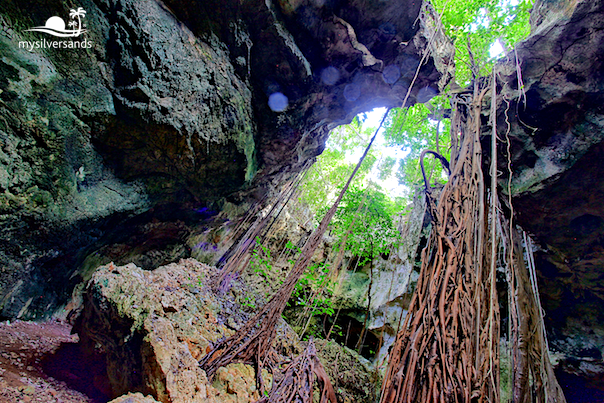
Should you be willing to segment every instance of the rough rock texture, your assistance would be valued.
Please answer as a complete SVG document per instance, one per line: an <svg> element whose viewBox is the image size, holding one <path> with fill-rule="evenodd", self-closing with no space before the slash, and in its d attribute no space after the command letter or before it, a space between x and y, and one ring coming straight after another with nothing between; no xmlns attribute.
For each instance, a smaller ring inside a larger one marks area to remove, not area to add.
<svg viewBox="0 0 604 403"><path fill-rule="evenodd" d="M27 3L3 2L0 15L0 55L0 223L3 234L0 249L0 315L6 317L27 317L38 316L60 303L76 281L70 277L86 247L98 241L102 233L128 215L143 212L150 204L140 182L126 183L116 178L112 170L107 168L91 143L90 117L101 119L116 114L111 93L105 86L98 53L102 48L102 42L89 51L79 49L30 52L17 46L20 39L38 40L31 34L21 32L27 27L40 24L47 13L65 14L69 11L46 5L42 7ZM103 25L91 23L95 30L102 30Z"/></svg>
<svg viewBox="0 0 604 403"><path fill-rule="evenodd" d="M249 318L238 299L245 300L244 284L236 283L231 293L219 296L212 293L205 284L209 277L216 275L216 270L191 258L150 271L145 271L131 264L124 266L106 265L94 273L87 288L82 309L73 330L80 335L80 348L91 357L102 358L107 362L107 375L113 397L120 395L114 402L124 403L128 400L146 402L141 394L149 395L160 402L249 403L261 397L256 387L255 369L250 365L235 363L219 368L211 384L197 363L210 349L211 343L230 335ZM373 393L369 385L370 373L367 361L357 354L334 343L317 340L317 351L333 380L337 379L338 393L346 402L364 401ZM302 352L303 348L297 336L285 322L280 323L274 345L276 352L284 358L291 358ZM262 373L266 386L270 388L272 376L266 371ZM140 392L136 394L124 395L131 392Z"/></svg>
<svg viewBox="0 0 604 403"><path fill-rule="evenodd" d="M156 233L140 228L151 222L195 221L216 214L207 208L227 196L236 203L264 198L322 151L329 129L351 120L356 113L378 106L400 105L415 73L419 73L408 102L428 101L450 77L452 47L437 30L432 11L419 1L399 0L384 5L368 1L235 1L83 0L79 5L87 12L81 19L87 31L79 37L63 39L25 30L42 24L53 15L68 21L72 4L57 0L6 0L0 6L0 229L3 234L0 244L0 316L30 318L43 316L67 301L73 287L90 275L78 270L84 260L105 247L114 252L124 245L128 252L142 246L144 256L180 240L181 235L150 247ZM44 48L42 41L91 44L89 48ZM158 257L150 265L189 256L186 251ZM127 243L128 236L139 234L137 244Z"/></svg>
<svg viewBox="0 0 604 403"><path fill-rule="evenodd" d="M604 251L602 243L604 236L604 157L604 10L604 1L536 1L531 18L532 32L529 38L516 47L521 75L517 74L514 53L510 56L512 60L500 66L504 77L504 94L512 100L509 106L500 101L498 120L500 138L506 139L506 108L510 124L512 181L511 192L519 224L539 240L544 249L537 257L541 294L553 348L563 349L570 357L595 359L591 370L604 371L602 338L604 318L601 307L604 303ZM505 145L500 144L500 187L508 194L508 160ZM568 347L585 345L584 349Z"/></svg>
<svg viewBox="0 0 604 403"><path fill-rule="evenodd" d="M156 403L157 401L153 397L149 396L145 396L138 392L136 393L128 393L110 401L109 403Z"/></svg>
<svg viewBox="0 0 604 403"><path fill-rule="evenodd" d="M317 351L317 355L329 376L332 381L339 402L344 403L369 402L374 401L379 391L376 387L379 383L378 379L382 376L372 368L368 360L361 357L355 352L332 341L328 341L323 339L316 339L315 343Z"/></svg>
<svg viewBox="0 0 604 403"><path fill-rule="evenodd" d="M16 320L12 322L6 321L0 323L0 402L5 403L21 402L26 403L46 403L53 402L76 403L95 403L101 401L107 402L107 397L101 393L102 383L94 384L94 363L89 362L85 364L69 355L78 341L78 336L70 334L71 326L67 323L55 320L35 323ZM85 373L87 377L81 377Z"/></svg>
<svg viewBox="0 0 604 403"><path fill-rule="evenodd" d="M82 313L73 329L81 336L82 349L90 354L101 354L106 356L108 377L114 396L133 391L151 394L160 401L198 401L208 397L207 380L196 359L203 355L211 342L233 333L216 319L217 302L206 292L202 292L201 282L205 282L210 269L193 261L182 261L180 266L174 264L147 273L132 264L120 267L112 265L102 268L93 275L88 287Z"/></svg>
<svg viewBox="0 0 604 403"><path fill-rule="evenodd" d="M245 318L229 298L219 299L204 285L209 277L215 275L215 269L191 259L149 271L144 271L132 264L124 266L109 265L99 269L92 277L87 290L82 312L73 329L80 334L82 349L92 356L102 355L107 363L107 376L114 396L136 391L151 395L160 402L248 402L258 398L253 367L241 364L233 364L219 370L215 380L211 385L197 362L211 349L211 343L234 334L233 326L238 327ZM280 334L288 331L280 330Z"/></svg>

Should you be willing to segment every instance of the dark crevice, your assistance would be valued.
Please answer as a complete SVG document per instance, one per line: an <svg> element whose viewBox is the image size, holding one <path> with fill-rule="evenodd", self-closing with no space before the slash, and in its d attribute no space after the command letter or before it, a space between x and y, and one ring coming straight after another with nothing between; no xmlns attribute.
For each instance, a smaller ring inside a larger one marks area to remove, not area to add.
<svg viewBox="0 0 604 403"><path fill-rule="evenodd" d="M104 356L97 354L93 356L84 354L79 343L65 343L54 353L43 358L42 365L45 374L66 383L69 387L82 393L89 397L95 403L105 403L112 398L111 388L107 375L107 368Z"/></svg>

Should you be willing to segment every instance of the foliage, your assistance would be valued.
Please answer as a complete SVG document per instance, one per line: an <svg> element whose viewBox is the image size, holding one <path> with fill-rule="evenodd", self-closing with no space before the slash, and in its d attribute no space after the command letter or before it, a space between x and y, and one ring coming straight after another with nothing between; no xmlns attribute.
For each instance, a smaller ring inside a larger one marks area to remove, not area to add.
<svg viewBox="0 0 604 403"><path fill-rule="evenodd" d="M490 56L490 47L498 41L507 52L519 41L525 38L530 32L529 13L534 0L519 0L517 5L511 5L512 0L431 0L442 15L441 19L446 33L454 42L456 50L455 58L456 72L456 79L459 85L464 86L468 84L472 77L470 66L470 58L468 52L468 37L474 58L479 68L478 75L488 75L495 59Z"/></svg>
<svg viewBox="0 0 604 403"><path fill-rule="evenodd" d="M356 161L350 162L345 161L347 156L365 148L376 128L363 128L361 120L357 115L349 125L343 125L332 131L325 150L310 169L305 179L301 185L301 192L300 201L309 206L316 212L331 205L331 201L350 175L356 165ZM375 150L370 150L352 184L357 185L366 181L372 169L378 160Z"/></svg>
<svg viewBox="0 0 604 403"><path fill-rule="evenodd" d="M333 300L333 296L335 284L329 277L329 264L325 262L311 264L302 275L297 283L287 304L288 307L305 307L310 317L325 315L334 315ZM250 263L253 273L258 274L264 283L274 283L272 276L273 270L274 258L269 247L262 244L260 238L256 237L256 245L252 252ZM301 252L300 248L288 240L284 248L288 251L293 253L293 257L288 259L288 263L293 266L296 261L296 255ZM246 296L241 303L241 305L254 311L257 307L257 300L252 296ZM318 337L324 336L320 334L312 334ZM265 297L269 297L268 293Z"/></svg>
<svg viewBox="0 0 604 403"><path fill-rule="evenodd" d="M246 296L243 300L241 304L243 306L252 310L254 310L257 308L256 303L256 299L251 296Z"/></svg>
<svg viewBox="0 0 604 403"><path fill-rule="evenodd" d="M373 185L363 189L351 187L343 199L340 208L336 213L330 225L331 233L340 241L350 232L345 247L355 255L364 257L363 265L368 259L372 259L382 253L386 254L390 252L390 248L399 235L394 223L394 215L401 210L399 206L380 189ZM336 248L341 243L336 241Z"/></svg>
<svg viewBox="0 0 604 403"><path fill-rule="evenodd" d="M331 316L335 313L332 300L335 283L329 277L329 264L322 262L310 265L298 282L292 294L292 297L288 303L288 306L310 306L310 316L323 315L327 315Z"/></svg>
<svg viewBox="0 0 604 403"><path fill-rule="evenodd" d="M251 258L250 265L254 272L255 273L260 273L266 280L270 274L272 266L271 257L271 252L269 248L261 244L260 237L257 237L255 241L257 246L253 249Z"/></svg>
<svg viewBox="0 0 604 403"><path fill-rule="evenodd" d="M417 104L407 109L399 108L394 110L385 131L385 137L388 144L401 146L407 154L400 162L396 174L399 183L411 188L424 183L420 168L419 161L420 154L424 150L429 149L437 152L449 160L450 154L450 120L443 117L450 107L446 96L437 96L431 100L429 104ZM446 175L440 162L429 156L423 161L427 176L431 175L432 181L446 181ZM411 198L413 194L409 192L407 197Z"/></svg>
<svg viewBox="0 0 604 403"><path fill-rule="evenodd" d="M386 156L382 161L379 166L378 169L378 178L382 180L383 180L392 175L393 171L394 166L395 167L396 163L396 159L390 156Z"/></svg>
<svg viewBox="0 0 604 403"><path fill-rule="evenodd" d="M529 10L532 5L533 0L521 0L513 7L510 0L432 0L437 9L442 15L442 20L447 35L453 39L456 49L455 58L457 83L463 86L468 85L472 77L470 58L468 50L468 39L479 75L485 75L489 73L495 61L490 55L491 46L498 41L507 50L529 34ZM386 142L391 146L398 145L408 154L398 162L395 174L400 184L411 188L424 183L418 158L423 150L429 149L437 152L449 160L450 134L450 117L451 112L447 93L435 97L425 104L417 104L407 109L399 108L393 110L385 128ZM424 165L426 173L431 179L431 183L447 181L447 177L439 161L430 156L425 158ZM408 192L409 199L413 196Z"/></svg>

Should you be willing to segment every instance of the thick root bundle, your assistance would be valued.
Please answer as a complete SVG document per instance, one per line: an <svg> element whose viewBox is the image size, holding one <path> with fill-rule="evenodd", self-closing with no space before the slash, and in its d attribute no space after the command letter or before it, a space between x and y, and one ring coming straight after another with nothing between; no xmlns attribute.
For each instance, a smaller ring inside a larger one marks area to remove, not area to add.
<svg viewBox="0 0 604 403"><path fill-rule="evenodd" d="M313 340L311 338L304 352L293 360L284 370L283 377L271 390L269 395L262 398L256 403L312 403L313 399L313 388L315 375L318 378L321 394L320 403L337 403L335 392L325 370L317 357Z"/></svg>
<svg viewBox="0 0 604 403"><path fill-rule="evenodd" d="M427 247L422 251L422 263L418 284L402 329L399 333L391 353L389 366L383 386L382 403L419 402L465 402L498 401L499 376L498 361L498 304L494 297L495 278L490 260L489 245L487 219L479 137L481 100L486 90L475 91L472 103L458 99L455 122L452 126L453 135L460 134L459 145L452 155L450 179L443 189L437 203L432 199L429 204L434 223Z"/></svg>

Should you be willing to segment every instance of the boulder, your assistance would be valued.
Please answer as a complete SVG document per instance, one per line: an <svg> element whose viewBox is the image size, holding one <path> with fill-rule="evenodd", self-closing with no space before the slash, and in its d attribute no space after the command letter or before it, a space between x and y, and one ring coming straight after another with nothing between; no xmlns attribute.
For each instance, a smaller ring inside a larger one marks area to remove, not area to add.
<svg viewBox="0 0 604 403"><path fill-rule="evenodd" d="M102 357L107 362L107 377L114 397L121 396L119 402L123 403L131 399L143 399L142 395L120 396L133 392L140 392L164 403L221 402L246 403L259 399L260 395L256 388L256 375L253 367L239 363L234 363L218 370L214 380L210 382L198 363L219 339L232 335L250 315L242 313L232 294L217 296L207 286L208 280L217 275L216 269L190 258L146 272L132 264L121 266L110 264L100 268L93 274L84 294L84 300L74 326L80 338L80 347L86 356ZM295 355L301 351L297 337L283 321L277 328L276 351L281 354ZM269 388L272 377L265 372L263 376Z"/></svg>

